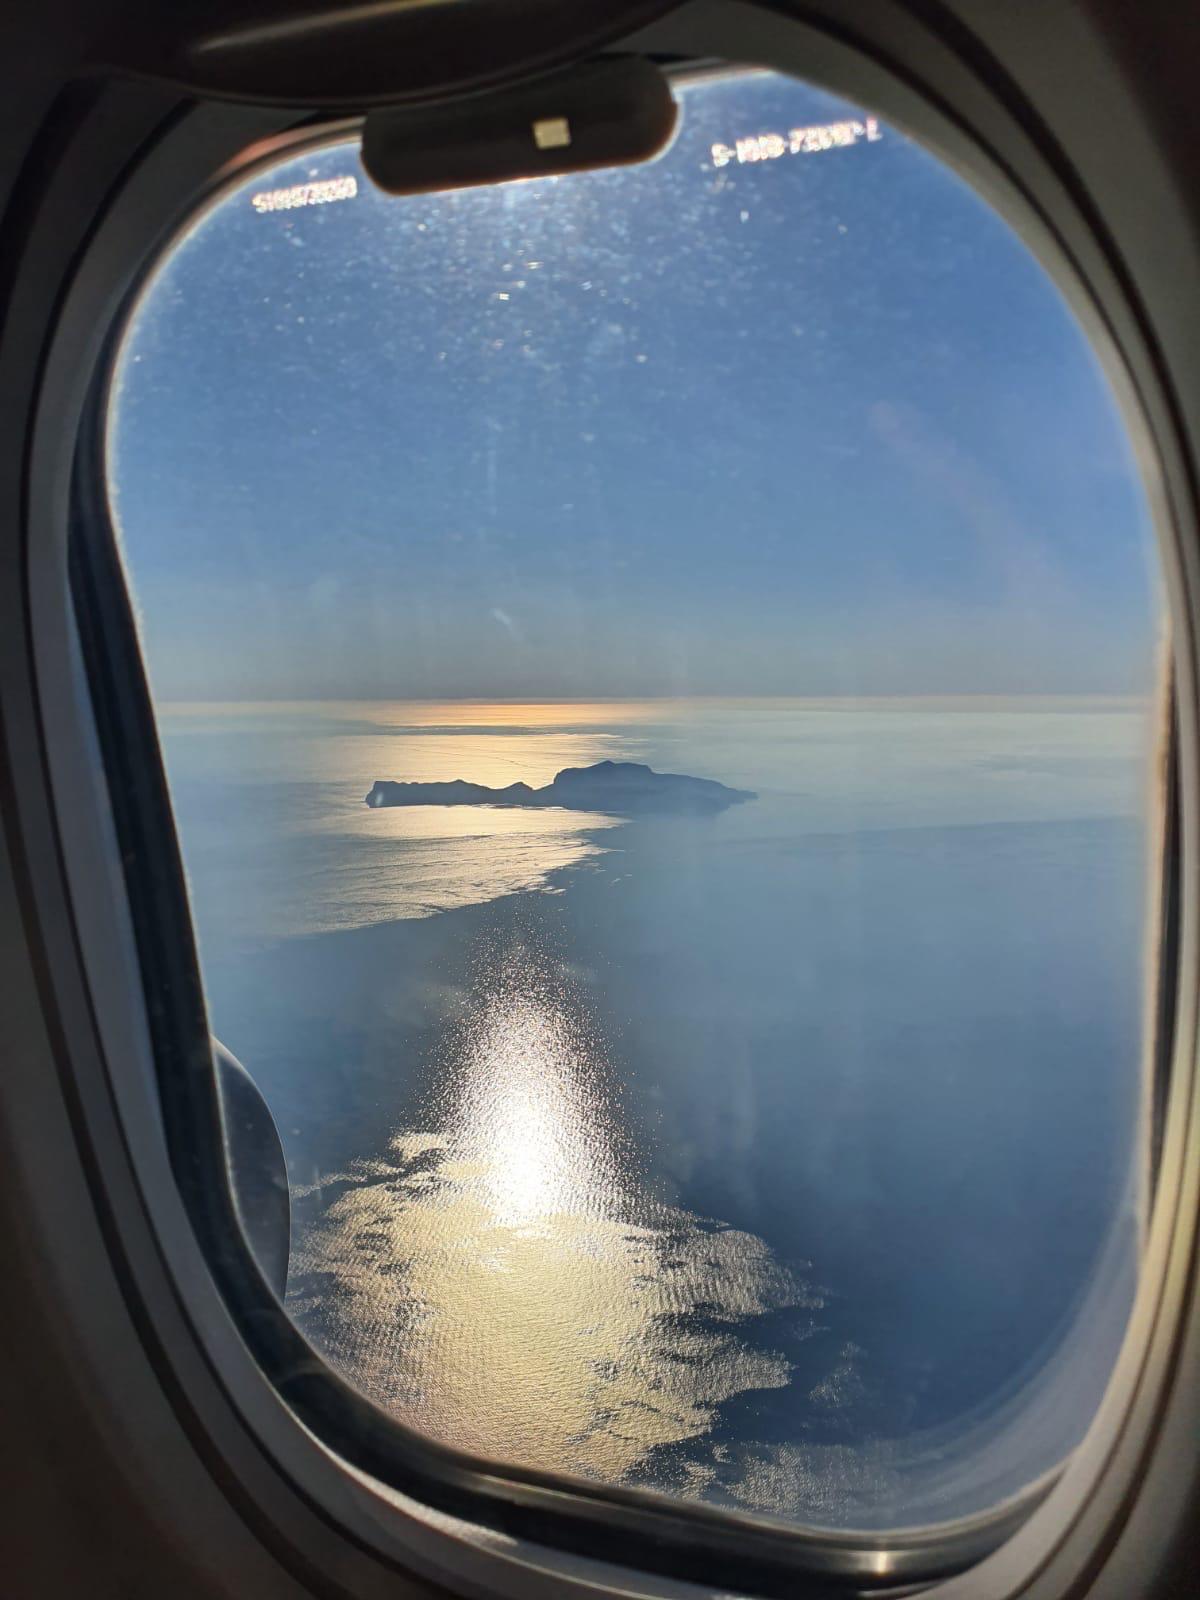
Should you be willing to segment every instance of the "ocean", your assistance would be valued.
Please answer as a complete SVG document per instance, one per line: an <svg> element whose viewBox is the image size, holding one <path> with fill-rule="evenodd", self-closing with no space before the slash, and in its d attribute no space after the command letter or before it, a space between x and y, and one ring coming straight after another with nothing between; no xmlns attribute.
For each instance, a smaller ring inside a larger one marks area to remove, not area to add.
<svg viewBox="0 0 1200 1600"><path fill-rule="evenodd" d="M1150 710L1133 699L716 700L525 704L400 702L166 705L160 718L214 1031L254 1075L273 1109L287 1153L295 1209L288 1308L312 1341L351 1382L409 1424L480 1455L740 1506L808 1525L882 1528L954 1517L992 1504L1056 1466L1086 1429L1119 1344L1136 1279L1143 1152L1140 1112ZM376 779L547 783L559 769L612 758L754 790L758 798L713 816L616 817L597 813L469 807L366 808Z"/></svg>

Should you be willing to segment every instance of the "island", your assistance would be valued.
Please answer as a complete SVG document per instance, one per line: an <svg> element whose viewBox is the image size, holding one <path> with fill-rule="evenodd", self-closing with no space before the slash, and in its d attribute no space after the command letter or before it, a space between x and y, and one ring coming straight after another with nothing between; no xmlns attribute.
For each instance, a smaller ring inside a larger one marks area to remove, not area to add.
<svg viewBox="0 0 1200 1600"><path fill-rule="evenodd" d="M731 788L714 780L654 771L647 765L632 762L605 760L588 767L562 769L549 784L536 789L519 782L500 789L466 781L420 782L376 781L365 800L368 807L482 805L499 807L558 808L611 813L626 816L649 814L714 814L734 805L758 798L753 792Z"/></svg>

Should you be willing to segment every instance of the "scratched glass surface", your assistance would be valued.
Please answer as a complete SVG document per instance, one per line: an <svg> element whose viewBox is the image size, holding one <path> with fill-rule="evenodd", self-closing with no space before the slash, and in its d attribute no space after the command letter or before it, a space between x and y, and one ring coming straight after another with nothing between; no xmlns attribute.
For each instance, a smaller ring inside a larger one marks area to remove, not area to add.
<svg viewBox="0 0 1200 1600"><path fill-rule="evenodd" d="M679 132L646 166L397 200L374 190L350 140L300 154L231 189L169 252L142 299L120 355L110 434L112 492L162 731L214 1029L265 1090L286 1146L295 1212L287 1308L344 1378L406 1423L475 1454L839 1529L936 1522L991 1506L1059 1465L1079 1440L1105 1387L1136 1283L1145 1184L1140 1073L1161 605L1149 519L1128 440L1102 372L1063 299L1009 229L950 171L870 112L772 74L738 74L681 87Z"/></svg>

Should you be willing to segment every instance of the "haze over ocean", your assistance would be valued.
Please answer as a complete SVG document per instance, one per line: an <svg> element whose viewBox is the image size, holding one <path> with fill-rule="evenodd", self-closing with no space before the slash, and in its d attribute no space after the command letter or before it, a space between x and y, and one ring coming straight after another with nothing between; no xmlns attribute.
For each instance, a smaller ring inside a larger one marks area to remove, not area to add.
<svg viewBox="0 0 1200 1600"><path fill-rule="evenodd" d="M997 1488L995 1434L1011 1429L1001 1488L1053 1465L1088 1420L1132 1292L1135 1236L1132 1184L1144 881L1145 709L1132 702L1085 700L842 703L769 700L538 705L395 703L181 706L166 713L166 750L194 898L214 1030L254 1072L277 1115L298 1197L290 1301L303 1326L367 1392L450 1441L509 1459L639 1481L819 1521L902 1520L968 1509ZM638 819L470 806L369 810L362 800L376 777L544 783L563 765L627 758L755 789L760 798L715 817ZM1046 1396L1017 1382L1066 1365L1072 1381ZM1069 1323L1097 1284L1101 1295L1080 1350Z"/></svg>

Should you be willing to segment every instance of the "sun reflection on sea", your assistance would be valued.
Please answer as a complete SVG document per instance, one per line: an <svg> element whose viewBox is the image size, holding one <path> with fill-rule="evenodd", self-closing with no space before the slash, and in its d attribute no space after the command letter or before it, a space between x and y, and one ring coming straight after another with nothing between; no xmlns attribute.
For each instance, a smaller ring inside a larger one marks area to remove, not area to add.
<svg viewBox="0 0 1200 1600"><path fill-rule="evenodd" d="M743 1332L747 1319L784 1307L815 1309L821 1301L776 1262L762 1240L661 1203L644 1191L604 1050L577 995L541 952L516 939L485 957L451 1051L429 1131L397 1134L390 1160L361 1164L337 1182L348 1185L296 1251L292 1310L340 1369L371 1396L429 1434L484 1456L621 1481L655 1449L706 1433L721 1403L741 1391L786 1385L791 1369L781 1354L753 1347Z"/></svg>
<svg viewBox="0 0 1200 1600"><path fill-rule="evenodd" d="M605 1209L616 1181L607 1145L589 1136L589 1087L577 1070L584 1053L565 1015L544 994L512 980L479 1020L451 1120L451 1143L459 1155L461 1174L477 1176L496 1224L521 1228L572 1211Z"/></svg>

